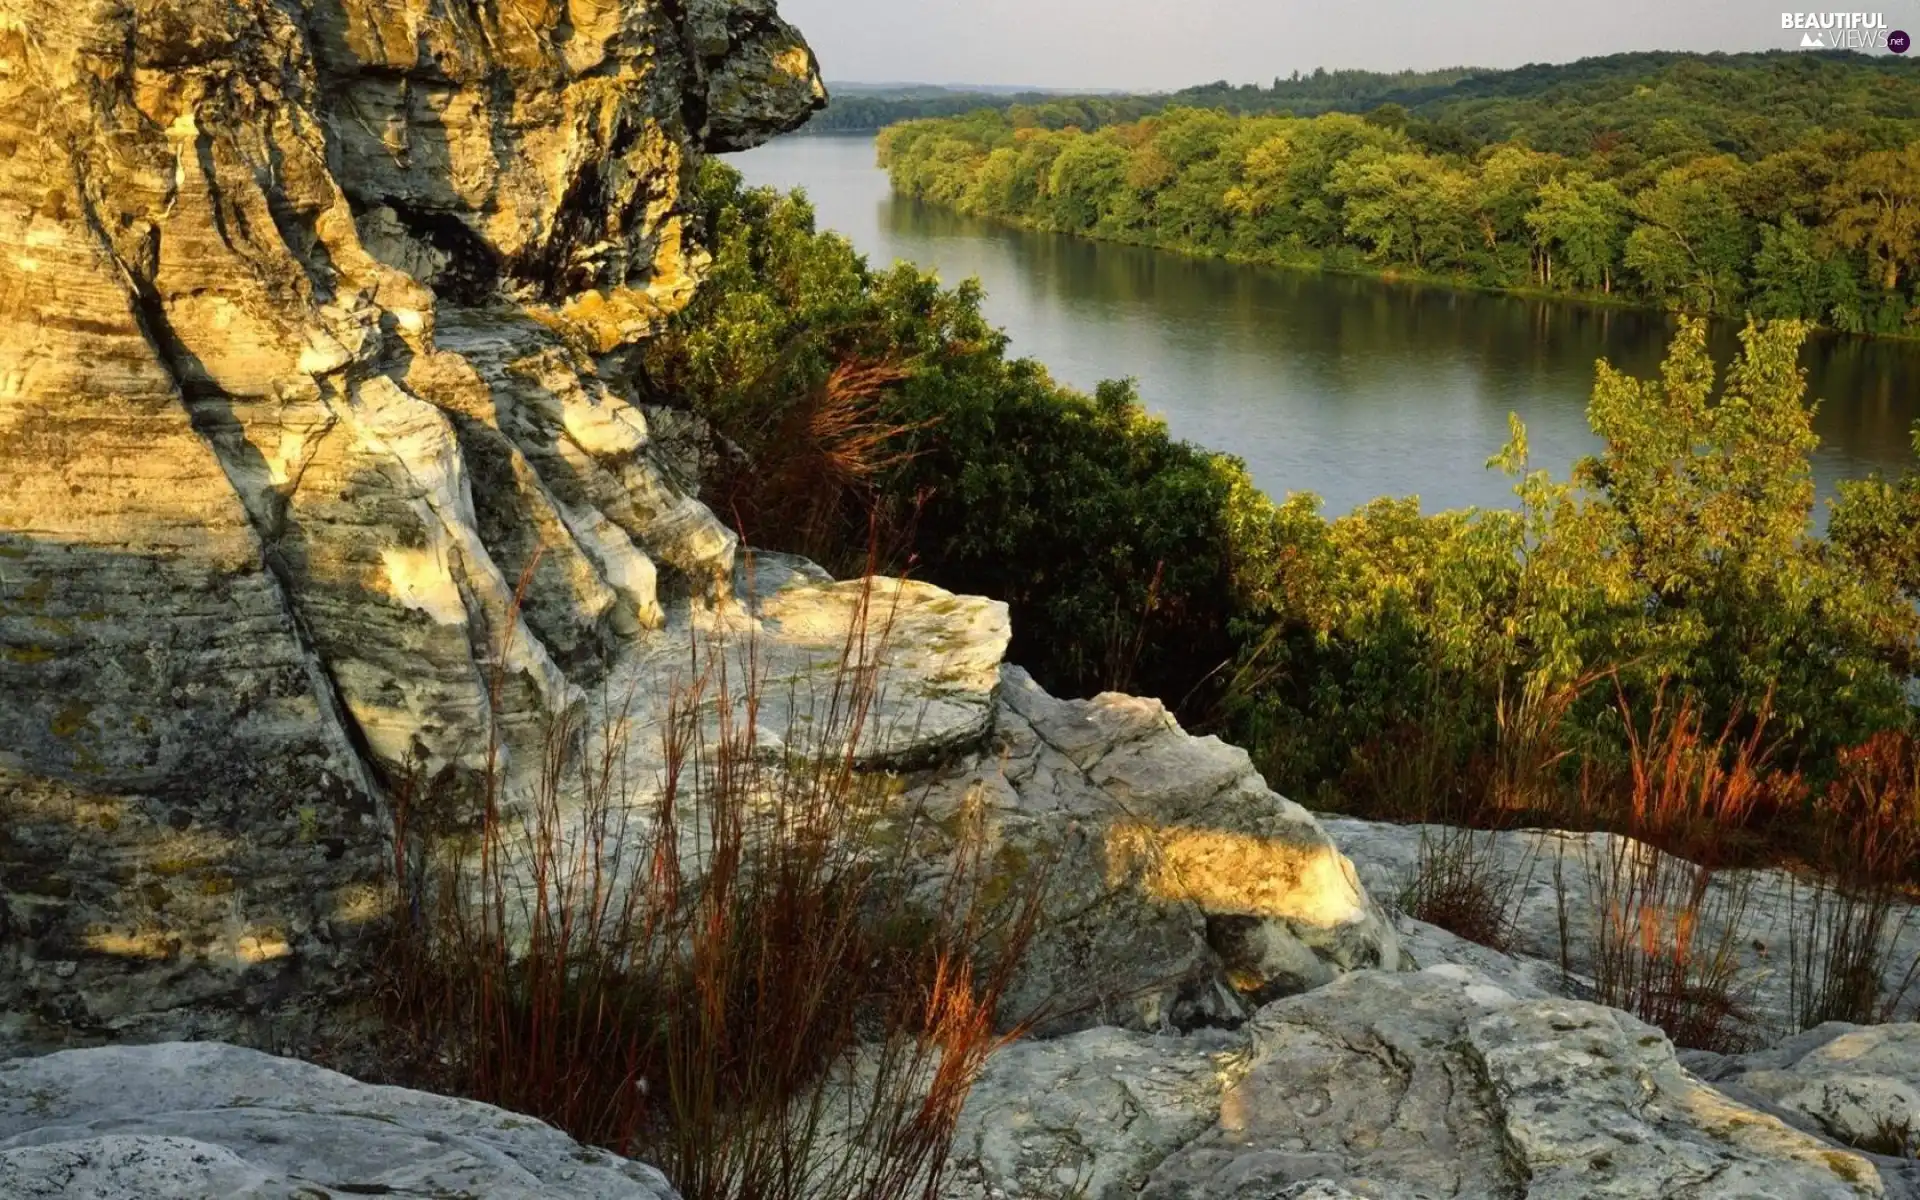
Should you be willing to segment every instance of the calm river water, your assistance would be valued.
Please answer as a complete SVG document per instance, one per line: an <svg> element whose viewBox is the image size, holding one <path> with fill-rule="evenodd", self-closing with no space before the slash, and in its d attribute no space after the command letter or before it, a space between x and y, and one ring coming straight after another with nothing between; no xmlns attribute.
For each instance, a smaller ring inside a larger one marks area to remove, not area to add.
<svg viewBox="0 0 1920 1200"><path fill-rule="evenodd" d="M1603 357L1636 374L1654 373L1674 324L1659 314L1525 300L1437 288L1243 266L1001 227L893 197L868 137L786 138L730 160L754 183L807 190L823 226L843 233L879 267L904 258L936 271L949 283L976 275L986 288L986 314L1010 334L1015 353L1040 359L1062 381L1088 390L1101 379L1132 376L1147 407L1167 419L1175 435L1241 456L1270 495L1315 491L1335 514L1379 495L1419 495L1426 509L1512 504L1509 480L1482 465L1504 442L1509 411L1528 423L1536 463L1560 474L1595 445L1584 420L1596 360ZM1920 418L1920 345L1822 336L1804 356L1822 444L1814 463L1823 496L1840 480L1911 463L1911 425ZM1721 355L1731 354L1736 326L1715 331Z"/></svg>

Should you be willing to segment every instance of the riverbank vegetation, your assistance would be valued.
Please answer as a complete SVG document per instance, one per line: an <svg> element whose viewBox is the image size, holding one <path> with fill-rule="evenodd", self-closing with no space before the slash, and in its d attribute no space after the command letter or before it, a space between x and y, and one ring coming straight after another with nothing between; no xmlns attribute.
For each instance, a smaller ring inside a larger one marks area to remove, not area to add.
<svg viewBox="0 0 1920 1200"><path fill-rule="evenodd" d="M1080 100L898 125L881 134L880 153L898 192L967 213L1039 229L1277 265L1431 278L1486 288L1590 296L1704 314L1803 319L1852 333L1914 334L1920 327L1920 81L1870 61L1774 55L1716 64L1684 59L1640 72L1609 59L1548 86L1558 68L1526 68L1510 95L1483 81L1476 96L1462 80L1412 108L1395 102L1314 117L1235 115L1225 110L1178 106L1140 119L1079 124L1080 111L1119 101Z"/></svg>
<svg viewBox="0 0 1920 1200"><path fill-rule="evenodd" d="M724 445L707 494L758 545L809 552L840 571L858 571L874 539L889 550L885 568L1010 602L1017 636L1011 656L1063 695L1119 687L1163 697L1191 725L1245 744L1277 788L1315 807L1415 818L1447 807L1474 820L1517 819L1521 808L1557 806L1571 820L1602 775L1632 783L1634 731L1684 702L1695 729L1730 730L1737 745L1764 721L1767 771L1780 781L1725 837L1724 853L1802 854L1821 798L1857 749L1888 737L1910 748L1915 715L1909 681L1920 668L1920 475L1845 487L1825 538L1814 534L1810 409L1796 361L1803 325L1753 323L1731 368L1717 372L1699 322L1683 324L1660 378L1639 379L1599 366L1589 417L1605 448L1561 480L1534 469L1521 424L1491 463L1515 479L1512 510L1422 513L1416 500L1385 498L1330 519L1311 495L1263 496L1237 460L1173 440L1120 383L1088 396L1055 385L1038 364L1009 358L970 284L948 289L908 265L876 273L838 236L816 234L804 199L743 189L732 171L715 165L701 178L715 273L686 314L648 349L645 384L656 397L706 415ZM792 495L758 496L762 484L793 490L797 460L840 463L842 471L811 473L831 511L796 545ZM1533 775L1555 781L1516 801L1499 786L1518 757L1552 766ZM854 369L874 386L845 386Z"/></svg>

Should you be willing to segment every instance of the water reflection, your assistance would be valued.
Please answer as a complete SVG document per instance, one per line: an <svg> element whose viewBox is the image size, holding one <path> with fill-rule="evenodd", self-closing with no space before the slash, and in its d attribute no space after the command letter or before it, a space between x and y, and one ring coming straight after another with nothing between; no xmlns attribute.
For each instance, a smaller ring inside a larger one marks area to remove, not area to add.
<svg viewBox="0 0 1920 1200"><path fill-rule="evenodd" d="M1401 283L1270 270L1010 229L891 196L866 139L784 139L734 160L754 182L806 187L825 225L843 232L879 264L905 258L936 269L950 281L978 275L987 290L987 314L1010 333L1016 352L1039 358L1063 381L1087 388L1104 378L1133 375L1149 408L1167 417L1176 434L1244 457L1260 485L1274 494L1314 490L1337 512L1382 494L1418 494L1429 508L1511 503L1510 483L1482 466L1506 439L1506 414L1517 410L1529 424L1536 461L1560 473L1594 445L1583 418L1595 361L1603 356L1636 375L1655 371L1674 324L1661 314L1477 294ZM1805 357L1823 445L1814 464L1824 492L1838 479L1900 468L1911 460L1910 427L1920 416L1920 345L1824 337L1810 343ZM1712 342L1724 361L1736 344L1736 325L1715 328Z"/></svg>

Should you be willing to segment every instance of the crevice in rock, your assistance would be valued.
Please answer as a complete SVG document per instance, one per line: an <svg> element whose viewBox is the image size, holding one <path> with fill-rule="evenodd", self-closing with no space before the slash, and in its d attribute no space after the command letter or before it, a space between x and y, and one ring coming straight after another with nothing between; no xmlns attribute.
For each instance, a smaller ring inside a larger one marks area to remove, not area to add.
<svg viewBox="0 0 1920 1200"><path fill-rule="evenodd" d="M452 213L417 206L397 197L386 196L377 202L390 208L409 233L447 256L448 265L433 282L434 291L441 300L459 307L481 307L494 298L506 266L499 253L483 238Z"/></svg>
<svg viewBox="0 0 1920 1200"><path fill-rule="evenodd" d="M573 295L594 288L600 281L591 265L574 262L576 251L602 241L608 214L602 206L606 198L599 164L590 160L582 164L574 174L554 214L553 225L547 236L514 258L507 266L512 277L532 287L541 300L558 304Z"/></svg>
<svg viewBox="0 0 1920 1200"><path fill-rule="evenodd" d="M134 272L115 252L86 186L84 169L80 191L85 220L97 243L120 271L130 301L129 312L188 410L189 423L225 474L258 540L262 573L271 580L275 598L291 629L315 700L323 715L322 725L335 739L343 761L351 764L359 778L347 781L378 805L385 797L375 781L374 758L364 733L344 703L339 682L316 648L316 643L293 598L298 592L278 551L273 530L261 529L249 507L242 501L229 464L187 399L195 391L188 382L200 373L190 355L174 333L161 300L151 281ZM157 262L160 233L154 231L152 251Z"/></svg>
<svg viewBox="0 0 1920 1200"><path fill-rule="evenodd" d="M1512 1179L1514 1196L1523 1197L1530 1191L1534 1176L1527 1155L1520 1145L1483 1052L1470 1037L1461 1037L1450 1046L1471 1074L1474 1089L1482 1099L1496 1133L1501 1163Z"/></svg>
<svg viewBox="0 0 1920 1200"><path fill-rule="evenodd" d="M682 95L681 114L689 134L703 141L707 134L710 112L703 62L692 46L686 30L687 14L685 0L660 0L660 7L685 62L689 63L693 76Z"/></svg>

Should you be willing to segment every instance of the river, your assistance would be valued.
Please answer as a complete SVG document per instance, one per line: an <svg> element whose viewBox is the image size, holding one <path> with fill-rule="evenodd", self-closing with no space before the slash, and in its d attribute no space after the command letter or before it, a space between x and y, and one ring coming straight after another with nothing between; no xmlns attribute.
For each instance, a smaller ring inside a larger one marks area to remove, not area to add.
<svg viewBox="0 0 1920 1200"><path fill-rule="evenodd" d="M1337 514L1380 495L1419 495L1426 510L1513 504L1510 481L1483 465L1505 442L1510 411L1527 421L1535 463L1560 475L1595 446L1584 413L1598 358L1641 376L1655 372L1675 323L1662 314L1239 265L1000 226L893 196L869 137L793 137L729 159L753 183L806 190L823 226L842 233L878 267L903 259L936 271L950 284L975 275L985 287L987 316L1009 333L1015 353L1039 359L1063 382L1088 390L1104 378L1133 377L1147 408L1166 419L1174 435L1243 457L1257 484L1274 496L1313 491ZM1813 463L1823 496L1839 481L1912 464L1911 428L1920 417L1920 344L1821 335L1811 340L1804 356L1821 444ZM1736 325L1713 330L1723 362L1736 345Z"/></svg>

